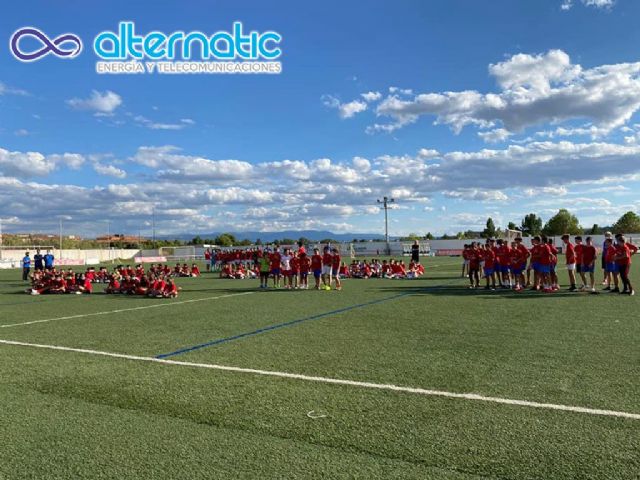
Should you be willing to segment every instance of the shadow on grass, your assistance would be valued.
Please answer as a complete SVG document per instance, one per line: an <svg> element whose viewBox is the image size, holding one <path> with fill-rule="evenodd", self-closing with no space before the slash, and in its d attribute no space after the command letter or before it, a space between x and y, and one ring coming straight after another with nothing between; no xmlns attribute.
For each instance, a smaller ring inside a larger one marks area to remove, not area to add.
<svg viewBox="0 0 640 480"><path fill-rule="evenodd" d="M406 286L406 282L404 285L382 287L378 290L389 294L398 293L405 293L412 296L441 296L472 297L485 300L493 298L516 299L549 298L560 298L586 296L606 296L606 293L600 292L603 295L592 295L587 292L571 292L567 290L562 290L551 293L547 293L540 291L525 290L518 292L508 289L485 290L483 286L478 289L471 289L466 285L447 285L422 287L416 286Z"/></svg>

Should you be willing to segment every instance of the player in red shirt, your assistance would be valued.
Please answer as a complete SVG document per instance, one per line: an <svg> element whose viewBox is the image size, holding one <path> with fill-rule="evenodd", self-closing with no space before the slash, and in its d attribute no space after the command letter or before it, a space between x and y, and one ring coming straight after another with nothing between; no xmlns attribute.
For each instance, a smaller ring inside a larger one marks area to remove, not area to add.
<svg viewBox="0 0 640 480"><path fill-rule="evenodd" d="M494 270L495 266L495 254L492 249L489 243L486 243L483 250L481 251L482 257L484 261L484 275L486 283L485 290L495 290L496 285L495 278Z"/></svg>
<svg viewBox="0 0 640 480"><path fill-rule="evenodd" d="M589 284L588 288L591 294L597 293L595 289L595 266L597 255L597 251L590 236L586 238L586 243L581 250L582 256L582 261L581 276L586 285L586 274L589 273Z"/></svg>
<svg viewBox="0 0 640 480"><path fill-rule="evenodd" d="M510 274L511 268L511 249L508 243L498 238L497 243L496 263L499 264L498 280L503 288L511 288L511 278Z"/></svg>
<svg viewBox="0 0 640 480"><path fill-rule="evenodd" d="M271 272L273 276L273 280L274 288L280 288L281 268L281 259L282 257L279 251L279 247L276 247L269 257L270 263Z"/></svg>
<svg viewBox="0 0 640 480"><path fill-rule="evenodd" d="M120 276L118 272L114 272L112 276L110 278L109 283L105 290L106 295L107 294L113 294L120 293Z"/></svg>
<svg viewBox="0 0 640 480"><path fill-rule="evenodd" d="M577 290L576 281L575 271L576 267L576 254L574 246L571 242L569 234L564 234L561 238L564 244L566 266L570 282L570 286L569 291L573 292Z"/></svg>
<svg viewBox="0 0 640 480"><path fill-rule="evenodd" d="M472 242L468 250L467 255L469 263L468 266L469 278L470 284L469 289L475 289L479 288L479 273L481 256L478 248L476 242Z"/></svg>
<svg viewBox="0 0 640 480"><path fill-rule="evenodd" d="M162 291L162 296L165 298L177 298L179 290L179 289L172 278L169 278L164 287Z"/></svg>
<svg viewBox="0 0 640 480"><path fill-rule="evenodd" d="M586 279L582 271L583 255L583 251L584 247L582 237L577 235L575 238L575 247L574 247L576 259L576 270L582 280L582 284L580 288L583 291L586 287Z"/></svg>
<svg viewBox="0 0 640 480"><path fill-rule="evenodd" d="M619 270L616 261L617 250L612 238L606 238L604 244L603 253L605 268L609 281L607 285L604 289L606 291L610 291L613 293L620 293L619 284ZM611 287L612 280L614 285L613 290Z"/></svg>
<svg viewBox="0 0 640 480"><path fill-rule="evenodd" d="M341 278L340 273L341 257L338 249L333 247L331 258L332 256L331 265L332 271L331 275L335 283L335 290L342 290Z"/></svg>
<svg viewBox="0 0 640 480"><path fill-rule="evenodd" d="M330 247L325 246L323 250L322 261L322 279L323 283L322 288L326 290L330 290L331 288L332 265L333 261L332 256L330 251Z"/></svg>
<svg viewBox="0 0 640 480"><path fill-rule="evenodd" d="M553 239L548 239L547 242L551 254L551 258L550 279L551 284L550 288L554 291L558 291L559 289L557 271L558 253L558 249L555 247Z"/></svg>
<svg viewBox="0 0 640 480"><path fill-rule="evenodd" d="M311 259L306 255L306 251L299 254L298 261L298 265L299 271L300 281L299 285L300 289L308 289L308 274L312 267L312 263Z"/></svg>
<svg viewBox="0 0 640 480"><path fill-rule="evenodd" d="M621 294L635 295L635 292L629 278L629 274L631 265L631 257L637 253L638 249L636 246L628 242L624 236L618 235L616 238L616 254L615 259L623 285L623 290Z"/></svg>
<svg viewBox="0 0 640 480"><path fill-rule="evenodd" d="M530 253L528 249L523 245L521 237L516 237L514 241L511 256L511 268L515 283L515 291L522 291L525 287L525 278L524 273Z"/></svg>
<svg viewBox="0 0 640 480"><path fill-rule="evenodd" d="M462 255L463 259L462 268L461 278L465 278L468 274L469 256L469 248L470 248L468 244L465 244L462 251Z"/></svg>
<svg viewBox="0 0 640 480"><path fill-rule="evenodd" d="M311 270L313 273L315 281L315 289L319 290L321 287L320 282L323 269L323 259L319 252L319 248L315 248L314 253L311 258Z"/></svg>

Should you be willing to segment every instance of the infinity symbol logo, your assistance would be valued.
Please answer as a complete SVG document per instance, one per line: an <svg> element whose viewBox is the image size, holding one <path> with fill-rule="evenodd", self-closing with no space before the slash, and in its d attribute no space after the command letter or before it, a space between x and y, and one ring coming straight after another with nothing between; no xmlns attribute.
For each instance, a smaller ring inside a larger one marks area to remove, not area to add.
<svg viewBox="0 0 640 480"><path fill-rule="evenodd" d="M72 58L78 55L82 49L82 43L79 37L70 33L63 34L51 41L42 31L32 27L27 27L17 30L12 36L10 42L11 51L15 58L25 62L34 61L51 53L61 58ZM31 52L24 52L19 48L20 40L26 36L34 37L40 41L42 48ZM64 44L73 44L73 48L65 49L59 48Z"/></svg>

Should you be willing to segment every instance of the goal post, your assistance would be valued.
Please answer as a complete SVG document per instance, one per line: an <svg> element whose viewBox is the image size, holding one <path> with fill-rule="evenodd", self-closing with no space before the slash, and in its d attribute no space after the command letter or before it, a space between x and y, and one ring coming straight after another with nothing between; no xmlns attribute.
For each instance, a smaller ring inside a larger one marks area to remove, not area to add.
<svg viewBox="0 0 640 480"><path fill-rule="evenodd" d="M504 239L508 241L509 242L513 242L516 238L521 237L522 237L522 232L518 230L506 229L504 232Z"/></svg>
<svg viewBox="0 0 640 480"><path fill-rule="evenodd" d="M428 255L431 250L429 241L419 240L418 242L420 255ZM402 242L402 256L412 256L412 248L415 242Z"/></svg>
<svg viewBox="0 0 640 480"><path fill-rule="evenodd" d="M193 262L199 259L201 257L196 254L196 246L163 246L158 249L159 256L166 258L167 263L180 261L185 262Z"/></svg>

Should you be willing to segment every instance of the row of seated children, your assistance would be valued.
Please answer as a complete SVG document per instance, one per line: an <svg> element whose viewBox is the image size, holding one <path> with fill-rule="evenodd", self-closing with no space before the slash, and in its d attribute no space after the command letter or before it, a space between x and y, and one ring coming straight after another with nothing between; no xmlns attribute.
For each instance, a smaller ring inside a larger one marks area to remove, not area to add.
<svg viewBox="0 0 640 480"><path fill-rule="evenodd" d="M359 262L354 260L348 267L343 263L340 269L340 275L347 278L365 278L409 279L421 277L425 271L422 264L411 261L407 267L402 260L384 260L381 262L377 259L373 259L370 263L366 260Z"/></svg>
<svg viewBox="0 0 640 480"><path fill-rule="evenodd" d="M157 298L176 298L180 290L171 275L166 276L162 274L157 275L152 273L132 276L128 275L121 276L118 272L114 272L111 276L109 283L105 289L105 294L120 294L146 296Z"/></svg>

